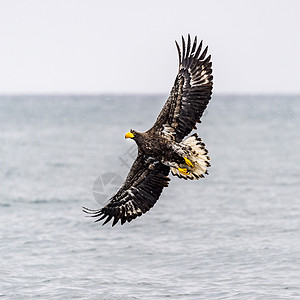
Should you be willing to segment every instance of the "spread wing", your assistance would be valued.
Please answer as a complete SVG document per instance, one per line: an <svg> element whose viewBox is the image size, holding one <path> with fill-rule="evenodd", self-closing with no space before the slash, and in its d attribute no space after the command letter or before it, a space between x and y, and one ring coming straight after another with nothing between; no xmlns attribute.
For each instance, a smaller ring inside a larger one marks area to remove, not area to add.
<svg viewBox="0 0 300 300"><path fill-rule="evenodd" d="M187 46L183 37L182 38L182 54L177 41L176 44L179 56L179 70L173 87L167 100L154 125L150 130L161 131L173 135L174 139L179 142L194 129L196 129L196 123L200 123L200 119L211 98L213 82L212 69L212 64L210 61L211 56L206 56L208 48L207 46L201 53L202 47L202 40L198 46L196 36L192 45L191 42L190 35L188 35Z"/></svg>
<svg viewBox="0 0 300 300"><path fill-rule="evenodd" d="M129 222L151 209L158 199L164 187L167 187L170 179L168 176L170 168L164 165L160 162L154 160L139 153L131 168L126 180L118 191L115 196L112 197L107 205L98 210L93 210L83 207L83 211L90 214L91 216L99 218L94 222L97 222L106 218L103 225L110 221L113 217L114 219L112 225L113 227L120 219L122 225L127 221Z"/></svg>

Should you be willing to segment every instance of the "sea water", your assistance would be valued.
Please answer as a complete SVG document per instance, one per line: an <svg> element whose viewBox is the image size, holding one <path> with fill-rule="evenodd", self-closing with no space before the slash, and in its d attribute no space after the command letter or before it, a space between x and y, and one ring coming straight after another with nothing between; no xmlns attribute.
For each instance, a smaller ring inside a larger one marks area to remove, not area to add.
<svg viewBox="0 0 300 300"><path fill-rule="evenodd" d="M95 223L82 212L81 206L97 208L104 204L125 178L136 153L135 142L124 139L124 134L131 128L142 132L152 126L165 100L167 95L101 95L97 96L1 96L0 101L0 296L4 299L198 299L300 299L300 96L214 96L198 126L198 133L206 144L211 157L210 175L198 181L187 181L172 177L169 187L165 189L155 206L143 216L123 225L112 226Z"/></svg>

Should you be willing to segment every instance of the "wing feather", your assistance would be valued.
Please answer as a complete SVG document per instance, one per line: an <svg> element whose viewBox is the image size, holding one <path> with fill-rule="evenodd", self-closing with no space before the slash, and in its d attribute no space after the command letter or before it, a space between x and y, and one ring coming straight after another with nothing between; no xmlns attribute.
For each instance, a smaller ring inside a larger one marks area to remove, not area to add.
<svg viewBox="0 0 300 300"><path fill-rule="evenodd" d="M186 48L184 37L182 35L182 58L184 59L185 58Z"/></svg>
<svg viewBox="0 0 300 300"><path fill-rule="evenodd" d="M187 44L182 36L182 50L179 46L177 42L176 42L179 58L179 70L173 87L167 100L154 125L150 130L161 131L165 128L172 127L172 134L177 142L181 141L189 133L196 128L196 123L199 123L204 111L206 108L211 98L213 84L211 56L209 55L206 57L208 50L207 46L201 53L203 42L202 40L197 47L197 37L195 37L192 46L190 35L188 35Z"/></svg>
<svg viewBox="0 0 300 300"><path fill-rule="evenodd" d="M125 181L114 197L112 197L107 205L100 209L94 210L83 207L83 211L91 215L90 216L98 218L95 222L105 220L103 224L104 225L113 219L112 226L116 225L120 219L122 226L127 220L127 223L151 209L160 196L163 188L168 186L169 178L168 176L170 168L157 161L150 158L147 159L144 155L139 154L132 166L130 171Z"/></svg>
<svg viewBox="0 0 300 300"><path fill-rule="evenodd" d="M195 49L196 51L197 41L197 36L195 36L192 48L191 53L191 55L194 55Z"/></svg>

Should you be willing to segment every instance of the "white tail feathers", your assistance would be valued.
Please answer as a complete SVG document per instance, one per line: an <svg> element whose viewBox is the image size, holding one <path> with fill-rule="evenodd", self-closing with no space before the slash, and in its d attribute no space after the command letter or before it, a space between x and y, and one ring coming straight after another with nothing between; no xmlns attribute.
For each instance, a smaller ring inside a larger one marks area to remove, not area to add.
<svg viewBox="0 0 300 300"><path fill-rule="evenodd" d="M171 167L171 171L173 175L178 176L179 178L195 180L196 179L204 178L204 174L208 174L207 168L210 167L208 152L201 138L200 139L196 133L186 139L181 143L188 148L188 154L187 158L189 159L193 166L184 165L180 165L181 168L186 168L187 170L186 174L184 174L177 169L178 168Z"/></svg>

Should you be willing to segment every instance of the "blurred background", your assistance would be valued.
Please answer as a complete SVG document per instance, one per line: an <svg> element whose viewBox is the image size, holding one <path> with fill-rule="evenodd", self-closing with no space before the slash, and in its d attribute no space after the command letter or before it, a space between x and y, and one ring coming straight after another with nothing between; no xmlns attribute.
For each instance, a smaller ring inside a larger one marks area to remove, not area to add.
<svg viewBox="0 0 300 300"><path fill-rule="evenodd" d="M4 299L164 299L300 299L300 293L300 187L300 90L299 79L300 59L299 19L300 7L299 1L176 1L110 1L70 0L32 1L0 0L0 296ZM203 40L212 56L214 81L213 96L198 128L198 133L206 144L211 157L210 175L199 181L184 181L173 177L157 203L147 214L124 226L104 227L85 216L80 207L100 208L110 198L124 179L136 154L135 142L123 138L130 128L143 132L152 126L172 87L178 68L178 57L174 41L189 33Z"/></svg>
<svg viewBox="0 0 300 300"><path fill-rule="evenodd" d="M15 0L5 1L1 0L0 21L1 54L0 59L0 94L46 93L88 93L167 93L172 85L177 69L177 53L173 40L180 40L181 35L196 35L208 45L213 58L215 81L215 93L300 93L298 76L300 45L299 32L300 24L299 17L300 5L298 1L288 0L239 1L235 0L221 1L152 1L143 2L134 0L124 1L71 0L59 1Z"/></svg>

